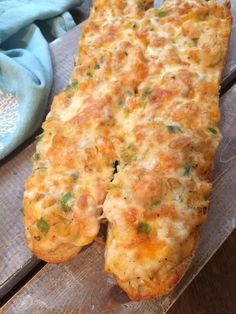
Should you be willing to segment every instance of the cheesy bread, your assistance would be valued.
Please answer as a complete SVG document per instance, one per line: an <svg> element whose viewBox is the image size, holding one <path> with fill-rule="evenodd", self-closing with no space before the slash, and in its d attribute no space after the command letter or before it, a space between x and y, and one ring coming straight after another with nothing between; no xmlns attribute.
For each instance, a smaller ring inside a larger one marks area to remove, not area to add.
<svg viewBox="0 0 236 314"><path fill-rule="evenodd" d="M168 292L181 278L189 265L198 239L199 226L206 220L209 202L206 198L210 191L214 157L221 135L217 125L220 119L219 102L219 85L226 58L231 29L230 2L219 5L214 1L196 0L165 0L161 8L147 10L143 17L136 19L135 29L131 35L129 31L124 31L122 43L126 42L126 50L128 57L137 60L129 51L142 51L143 68L147 69L140 77L135 65L128 70L141 78L132 93L125 97L123 107L116 117L127 134L120 157L120 165L104 203L103 212L109 223L108 235L105 258L105 270L114 275L118 283L128 294L130 299L137 300L160 296ZM121 67L117 73L118 77L124 75ZM113 53L114 59L117 53Z"/></svg>
<svg viewBox="0 0 236 314"><path fill-rule="evenodd" d="M219 104L219 85L226 58L231 29L230 1L226 1L221 6L213 0L165 0L161 8L153 9L151 0L95 0L89 20L84 25L72 76L68 86L55 98L50 112L43 125L43 133L38 140L36 151L33 157L33 170L27 181L23 203L26 240L33 253L43 260L53 263L66 261L78 253L81 248L94 240L98 232L101 219L108 220L108 236L105 255L105 270L113 275L132 300L146 299L167 293L182 277L189 264L196 245L200 226L207 217L208 203L207 196L211 189L211 178L214 158L221 136L217 125L220 119Z"/></svg>
<svg viewBox="0 0 236 314"><path fill-rule="evenodd" d="M108 1L96 1L90 17L83 29L77 56L75 60L75 68L68 86L54 99L51 109L43 125L43 133L37 140L36 152L33 157L33 170L26 183L23 203L24 221L27 244L36 256L48 262L55 263L66 261L78 253L81 247L93 241L98 233L103 203L111 180L114 174L114 167L118 159L118 152L123 144L123 134L120 129L116 116L119 111L124 94L128 92L129 86L124 84L122 77L118 83L114 75L115 69L111 70L112 49L114 48L117 26L121 25L121 19L116 26L115 18L123 14L123 6L122 1L117 1L115 5L111 7ZM140 16L144 14L143 5L138 8L136 3L136 7L128 6L126 12L131 17L134 13ZM131 64L136 64L137 60L130 60ZM132 0L129 4L137 2ZM134 90L131 83L130 89ZM122 36L122 28L119 35Z"/></svg>

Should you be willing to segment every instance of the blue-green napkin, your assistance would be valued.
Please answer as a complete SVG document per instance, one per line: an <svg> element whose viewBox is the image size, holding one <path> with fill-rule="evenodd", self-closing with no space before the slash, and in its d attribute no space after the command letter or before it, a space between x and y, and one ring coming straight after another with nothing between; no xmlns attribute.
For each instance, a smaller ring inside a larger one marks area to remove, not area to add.
<svg viewBox="0 0 236 314"><path fill-rule="evenodd" d="M52 67L48 43L49 42L62 35L68 30L75 26L75 24L70 14L66 11L72 7L81 4L82 0L0 0L0 159L3 158L34 133L35 130L39 127L46 112L47 102L52 83L53 77Z"/></svg>

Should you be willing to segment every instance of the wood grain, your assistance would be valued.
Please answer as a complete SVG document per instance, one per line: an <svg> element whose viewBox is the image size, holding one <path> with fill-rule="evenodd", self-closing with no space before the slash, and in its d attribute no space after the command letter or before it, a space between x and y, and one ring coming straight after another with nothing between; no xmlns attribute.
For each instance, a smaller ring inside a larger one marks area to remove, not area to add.
<svg viewBox="0 0 236 314"><path fill-rule="evenodd" d="M2 224L0 224L0 234L2 235L0 247L0 298L38 262L28 250L24 243L23 229L21 223L22 217L20 211L24 182L31 169L31 157L34 147L30 146L6 163L0 169L0 202L1 206L0 211L0 217ZM197 256L189 274L186 277L182 284L170 297L163 299L161 303L156 304L156 302L149 304L151 311L157 307L164 310L169 306L195 274L204 264L218 246L230 233L235 223L234 211L235 197L231 185L236 183L234 178L236 174L235 170L236 140L234 136L236 133L236 124L234 100L236 97L235 86L230 92L225 95L222 102L222 110L223 114L221 124L225 137L221 145L217 160L216 169L217 174L212 206L216 208L209 221L203 229L203 241L212 236L207 232L208 224L213 228L217 222L216 219L221 219L221 207L224 214L227 207L228 210L227 215L223 215L221 225L217 227L217 236L210 240L211 248L203 246ZM51 50L54 68L54 84L50 99L50 103L54 95L64 86L68 79L73 67L73 61L81 28L79 26L68 33L67 35L51 44ZM234 24L229 61L226 69L224 82L233 78L232 73L236 73L236 51L235 47L236 31L236 27ZM80 255L68 266L74 277L80 275L76 271L84 255ZM55 294L73 284L66 280L63 281L62 290L55 291ZM96 249L91 249L91 259L97 260ZM96 267L102 275L102 269L99 261L99 265L95 263L95 270L91 271L96 273ZM56 276L63 278L63 273L56 267ZM46 274L50 274L52 266L46 266L45 270ZM72 307L78 309L79 300L74 304L72 299ZM236 2L233 2L233 8L234 16L236 16ZM134 305L126 304L123 307L135 309ZM14 299L8 309L15 309ZM217 208L219 211L219 215L214 216ZM226 195L229 199L226 203ZM101 289L100 284L97 289ZM90 5L89 1L86 8ZM25 296L24 292L21 297ZM108 280L108 276L104 281ZM51 299L54 297L49 295Z"/></svg>
<svg viewBox="0 0 236 314"><path fill-rule="evenodd" d="M112 278L107 275L103 272L103 258L104 250L103 246L95 243L85 249L75 258L70 262L57 266L47 264L24 288L9 301L3 309L5 313L61 313L65 314L70 313L104 313L128 314L126 313L148 314L165 313L211 257L214 253L233 230L235 228L236 218L235 205L236 207L236 195L235 191L236 181L236 152L231 148L236 146L236 107L233 105L236 98L236 85L223 96L221 102L222 118L221 127L224 137L217 155L216 161L214 187L211 199L211 204L209 218L202 228L200 240L195 257L191 266L183 279L175 289L168 295L156 300L140 302L129 302L126 296L116 285Z"/></svg>
<svg viewBox="0 0 236 314"><path fill-rule="evenodd" d="M222 313L231 314L235 314L236 304L236 269L235 265L236 257L236 230L235 230L208 263L177 301L168 312L168 314L224 314Z"/></svg>
<svg viewBox="0 0 236 314"><path fill-rule="evenodd" d="M223 87L228 83L236 78L236 51L235 47L236 39L236 2L235 0L231 0L231 8L233 19L233 24L231 38L229 50L229 55L227 65L226 65L224 74L225 78L223 84L222 82L222 87Z"/></svg>
<svg viewBox="0 0 236 314"><path fill-rule="evenodd" d="M0 222L1 220L0 229L1 240L0 243L0 299L28 272L38 263L37 259L33 257L24 242L24 235L22 223L22 217L21 208L24 185L27 177L31 171L31 157L35 149L33 144L28 147L1 166L0 171ZM80 35L80 27L77 27L61 38L53 42L50 46L54 72L54 82L49 101L50 105L54 96L62 87L64 87L70 76L74 65L74 58L77 48L78 38ZM84 4L84 10L88 10L89 3L87 3L87 8Z"/></svg>
<svg viewBox="0 0 236 314"><path fill-rule="evenodd" d="M0 168L0 221L4 221L0 226L0 233L2 236L0 246L0 299L27 273L38 263L37 259L33 257L31 253L27 248L24 242L24 235L22 221L21 205L25 181L31 170L31 157L35 149L33 144L12 158ZM80 26L68 32L65 36L54 41L50 46L50 50L52 58L54 73L54 82L48 103L50 105L54 96L63 88L70 77L74 64L74 59L80 34ZM90 0L85 2L82 6L76 9L77 14L77 23L88 17L89 12L92 1Z"/></svg>
<svg viewBox="0 0 236 314"><path fill-rule="evenodd" d="M31 156L34 150L34 146L32 145L6 164L0 169L0 202L1 206L0 213L0 222L1 220L0 229L1 238L0 245L0 298L4 293L4 292L10 288L9 283L7 283L8 279L11 278L16 280L19 274L18 271L27 266L31 269L36 263L36 259L32 258L32 254L26 247L24 243L23 237L22 214L20 210L21 208L22 198L24 187L24 183L31 170L31 160L29 156Z"/></svg>

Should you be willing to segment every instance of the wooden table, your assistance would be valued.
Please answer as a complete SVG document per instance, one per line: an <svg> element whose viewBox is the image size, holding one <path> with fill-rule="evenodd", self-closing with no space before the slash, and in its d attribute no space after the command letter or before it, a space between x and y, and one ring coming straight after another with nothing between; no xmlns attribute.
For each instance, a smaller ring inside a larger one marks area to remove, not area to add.
<svg viewBox="0 0 236 314"><path fill-rule="evenodd" d="M0 181L1 185L0 202L0 232L2 236L0 244L0 296L3 313L66 313L79 313L83 314L96 313L125 313L145 314L163 313L169 310L169 313L211 313L235 313L234 295L236 290L235 281L230 282L224 281L224 274L228 272L228 279L235 276L233 269L235 257L235 233L229 239L228 250L223 248L218 252L223 252L216 262L216 255L206 268L184 293L174 306L170 309L173 304L235 228L236 217L235 213L236 199L235 189L236 185L236 108L235 104L236 96L236 51L235 47L236 31L236 25L234 25L229 58L222 85L221 109L222 113L221 129L224 137L219 149L216 161L214 188L211 204L210 217L202 229L200 242L193 263L182 281L170 294L158 300L143 302L129 302L124 294L118 289L113 280L103 273L102 269L104 249L100 244L96 243L89 246L70 262L56 266L51 265L41 262L31 255L24 243L24 236L21 222L22 215L20 210L24 183L31 169L31 156L34 150L34 137L24 144L0 164ZM57 40L51 44L51 50L54 67L54 84L49 101L49 105L53 97L65 84L69 77L73 67L73 60L80 31L78 26L61 39ZM86 1L82 8L72 11L78 22L88 16L90 1ZM207 290L205 282L210 282L216 291ZM230 305L224 305L224 295L231 299ZM233 13L236 17L236 3L233 3ZM221 300L221 310L214 300Z"/></svg>
<svg viewBox="0 0 236 314"><path fill-rule="evenodd" d="M235 265L236 257L236 231L234 231L202 270L167 313L170 314L235 314L236 304L236 263Z"/></svg>

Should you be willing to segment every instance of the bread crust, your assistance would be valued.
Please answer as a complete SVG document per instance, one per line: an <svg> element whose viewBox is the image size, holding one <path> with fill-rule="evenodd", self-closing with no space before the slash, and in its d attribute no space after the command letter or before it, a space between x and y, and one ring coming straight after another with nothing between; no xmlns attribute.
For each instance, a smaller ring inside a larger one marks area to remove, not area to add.
<svg viewBox="0 0 236 314"><path fill-rule="evenodd" d="M81 248L82 247L71 246L67 244L63 244L55 250L56 251L49 252L51 251L45 251L45 252L40 248L35 247L32 249L32 253L38 258L46 262L53 264L57 264L65 262L71 259L77 255L80 252Z"/></svg>
<svg viewBox="0 0 236 314"><path fill-rule="evenodd" d="M192 262L195 253L198 240L199 236L199 231L196 231L194 237L195 239L193 247L192 252L187 256L172 270L171 275L167 276L167 277L163 283L156 283L154 289L151 289L147 292L142 292L142 288L138 291L134 291L133 289L130 289L130 285L126 282L123 282L118 279L120 278L116 278L117 281L120 286L127 294L132 301L148 300L153 298L157 298L166 295L178 285L178 284L184 276Z"/></svg>

